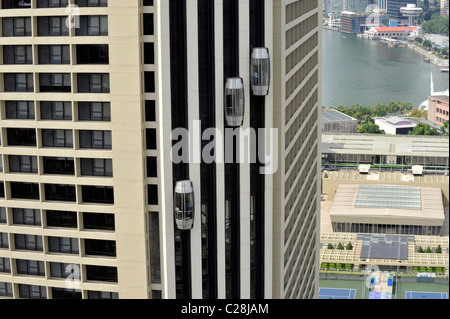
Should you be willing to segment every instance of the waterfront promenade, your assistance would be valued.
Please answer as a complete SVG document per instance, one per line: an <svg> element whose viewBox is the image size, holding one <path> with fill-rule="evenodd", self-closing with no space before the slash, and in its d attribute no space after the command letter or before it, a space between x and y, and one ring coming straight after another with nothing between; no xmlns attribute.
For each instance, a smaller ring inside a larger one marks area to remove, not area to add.
<svg viewBox="0 0 450 319"><path fill-rule="evenodd" d="M431 63L439 67L448 67L449 65L449 60L447 59L441 59L431 52L417 46L417 45L408 42L407 47L410 49L424 56L425 57L429 58Z"/></svg>

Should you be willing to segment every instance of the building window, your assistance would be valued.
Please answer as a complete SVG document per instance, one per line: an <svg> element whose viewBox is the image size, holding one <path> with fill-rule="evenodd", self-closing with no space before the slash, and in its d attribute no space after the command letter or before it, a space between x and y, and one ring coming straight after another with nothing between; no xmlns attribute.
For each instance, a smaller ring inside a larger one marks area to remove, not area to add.
<svg viewBox="0 0 450 319"><path fill-rule="evenodd" d="M43 251L42 237L40 236L34 235L18 234L14 234L15 249L21 250L38 251Z"/></svg>
<svg viewBox="0 0 450 319"><path fill-rule="evenodd" d="M110 102L78 102L78 116L79 121L110 121L111 119Z"/></svg>
<svg viewBox="0 0 450 319"><path fill-rule="evenodd" d="M95 44L81 45L81 44L76 47L77 60L77 64L109 64L109 49L107 44Z"/></svg>
<svg viewBox="0 0 450 319"><path fill-rule="evenodd" d="M6 233L0 232L0 248L4 248L8 249L9 248L8 237L8 233Z"/></svg>
<svg viewBox="0 0 450 319"><path fill-rule="evenodd" d="M45 286L27 285L23 284L19 284L19 296L20 298L31 299L47 299L46 287Z"/></svg>
<svg viewBox="0 0 450 319"><path fill-rule="evenodd" d="M58 201L62 201L75 202L76 200L76 192L75 187L74 185L60 184L45 184L45 199L47 200Z"/></svg>
<svg viewBox="0 0 450 319"><path fill-rule="evenodd" d="M27 36L31 36L31 17L4 17L2 20L3 37L14 37Z"/></svg>
<svg viewBox="0 0 450 319"><path fill-rule="evenodd" d="M28 199L39 200L39 184L35 183L17 182L10 182L10 186L11 196L12 198L23 199Z"/></svg>
<svg viewBox="0 0 450 319"><path fill-rule="evenodd" d="M112 169L112 160L110 159L98 159L82 158L81 160L80 158L81 168L81 175L84 176L104 176L111 177L113 176Z"/></svg>
<svg viewBox="0 0 450 319"><path fill-rule="evenodd" d="M43 162L44 174L70 175L74 175L74 160L73 158L63 157L44 157Z"/></svg>
<svg viewBox="0 0 450 319"><path fill-rule="evenodd" d="M0 207L0 224L5 224L7 223L7 219L6 215L7 216L5 207Z"/></svg>
<svg viewBox="0 0 450 319"><path fill-rule="evenodd" d="M108 1L106 0L76 0L75 3L80 7L107 7Z"/></svg>
<svg viewBox="0 0 450 319"><path fill-rule="evenodd" d="M67 16L52 16L50 17L37 17L37 23L38 23L37 27L39 36L69 36L69 30L66 23Z"/></svg>
<svg viewBox="0 0 450 319"><path fill-rule="evenodd" d="M109 93L110 91L109 74L105 73L80 73L77 75L78 83L78 93Z"/></svg>
<svg viewBox="0 0 450 319"><path fill-rule="evenodd" d="M52 299L82 299L82 294L81 290L62 288L58 288L52 287Z"/></svg>
<svg viewBox="0 0 450 319"><path fill-rule="evenodd" d="M146 129L146 149L149 150L156 150L157 148L157 142L156 133L156 129Z"/></svg>
<svg viewBox="0 0 450 319"><path fill-rule="evenodd" d="M88 281L99 281L112 282L116 282L118 281L117 272L117 267L101 266L86 265L86 277Z"/></svg>
<svg viewBox="0 0 450 319"><path fill-rule="evenodd" d="M7 101L5 102L6 110L6 118L9 119L35 119L34 101Z"/></svg>
<svg viewBox="0 0 450 319"><path fill-rule="evenodd" d="M13 218L13 223L15 224L22 225L41 226L41 219L40 210L38 209L12 208Z"/></svg>
<svg viewBox="0 0 450 319"><path fill-rule="evenodd" d="M31 3L30 0L19 1L15 0L2 0L2 9L8 9L25 8L29 8L31 7Z"/></svg>
<svg viewBox="0 0 450 319"><path fill-rule="evenodd" d="M10 262L9 258L0 257L0 273L10 273L11 271L10 266ZM1 287L0 289L1 291ZM1 296L1 292L0 294Z"/></svg>
<svg viewBox="0 0 450 319"><path fill-rule="evenodd" d="M88 291L88 299L119 299L118 294L119 293L112 292L94 291Z"/></svg>
<svg viewBox="0 0 450 319"><path fill-rule="evenodd" d="M45 147L53 147L68 148L72 148L73 146L73 135L72 130L61 130L43 129L42 132L42 146Z"/></svg>
<svg viewBox="0 0 450 319"><path fill-rule="evenodd" d="M110 204L114 204L114 196L113 187L109 186L87 186L83 185L82 188L82 201L85 203L93 203Z"/></svg>
<svg viewBox="0 0 450 319"><path fill-rule="evenodd" d="M39 81L40 87L39 85L40 92L71 92L71 84L70 73L40 73L39 76Z"/></svg>
<svg viewBox="0 0 450 319"><path fill-rule="evenodd" d="M3 48L3 64L33 64L32 51L32 45L4 45Z"/></svg>
<svg viewBox="0 0 450 319"><path fill-rule="evenodd" d="M80 23L79 28L76 28L76 36L104 36L108 35L108 16L104 15L90 15L88 16L80 16Z"/></svg>
<svg viewBox="0 0 450 319"><path fill-rule="evenodd" d="M106 256L115 257L116 255L116 245L115 241L103 240L89 239L85 239L85 255Z"/></svg>
<svg viewBox="0 0 450 319"><path fill-rule="evenodd" d="M152 42L148 42L144 43L144 64L153 64L155 63L154 50L154 43Z"/></svg>
<svg viewBox="0 0 450 319"><path fill-rule="evenodd" d="M73 254L78 254L79 250L78 239L76 238L54 237L48 237L48 241L49 251L52 252L60 253Z"/></svg>
<svg viewBox="0 0 450 319"><path fill-rule="evenodd" d="M147 189L148 191L148 205L158 205L158 185L148 185Z"/></svg>
<svg viewBox="0 0 450 319"><path fill-rule="evenodd" d="M74 270L74 268L80 268L80 265L76 264L62 263L51 262L50 265L50 276L54 278L65 278L70 277L68 276L72 274L72 270Z"/></svg>
<svg viewBox="0 0 450 319"><path fill-rule="evenodd" d="M38 8L44 8L61 7L67 7L68 5L68 0L38 0L37 5Z"/></svg>
<svg viewBox="0 0 450 319"><path fill-rule="evenodd" d="M101 230L115 230L115 227L114 214L102 213L84 213L83 216L84 229Z"/></svg>
<svg viewBox="0 0 450 319"><path fill-rule="evenodd" d="M155 157L148 157L146 158L147 164L147 177L154 178L158 177L157 176L157 158Z"/></svg>
<svg viewBox="0 0 450 319"><path fill-rule="evenodd" d="M4 92L34 92L33 77L33 73L4 73Z"/></svg>
<svg viewBox="0 0 450 319"><path fill-rule="evenodd" d="M154 93L155 91L155 72L151 71L147 71L149 72L144 72L144 76L145 90L146 93Z"/></svg>
<svg viewBox="0 0 450 319"><path fill-rule="evenodd" d="M38 169L37 158L36 156L18 155L10 155L8 156L9 162L9 171L13 173L38 173Z"/></svg>
<svg viewBox="0 0 450 319"><path fill-rule="evenodd" d="M7 137L8 145L11 146L36 146L36 134L35 129L17 128L8 128L7 131Z"/></svg>
<svg viewBox="0 0 450 319"><path fill-rule="evenodd" d="M152 13L144 13L143 16L144 16L143 23L143 28L144 26L143 33L145 35L154 35L154 18Z"/></svg>
<svg viewBox="0 0 450 319"><path fill-rule="evenodd" d="M153 100L146 100L145 103L145 120L148 122L152 122L156 121L156 110L155 101Z"/></svg>
<svg viewBox="0 0 450 319"><path fill-rule="evenodd" d="M46 216L47 226L50 227L56 227L73 228L77 228L77 213L72 211L63 211L47 210L46 212Z"/></svg>
<svg viewBox="0 0 450 319"><path fill-rule="evenodd" d="M161 284L161 272L160 249L160 242L159 219L159 212L149 212L149 226L150 248L151 282L153 284Z"/></svg>
<svg viewBox="0 0 450 319"><path fill-rule="evenodd" d="M41 276L45 276L45 272L44 261L26 260L17 259L16 261L17 269L17 273L19 274L26 275Z"/></svg>
<svg viewBox="0 0 450 319"><path fill-rule="evenodd" d="M80 148L101 149L111 149L112 145L111 138L111 131L97 131L79 130L79 138Z"/></svg>
<svg viewBox="0 0 450 319"><path fill-rule="evenodd" d="M70 49L69 45L40 45L38 50L39 54L39 64L70 64Z"/></svg>
<svg viewBox="0 0 450 319"><path fill-rule="evenodd" d="M41 120L72 120L72 109L71 102L53 101L41 101L40 106Z"/></svg>

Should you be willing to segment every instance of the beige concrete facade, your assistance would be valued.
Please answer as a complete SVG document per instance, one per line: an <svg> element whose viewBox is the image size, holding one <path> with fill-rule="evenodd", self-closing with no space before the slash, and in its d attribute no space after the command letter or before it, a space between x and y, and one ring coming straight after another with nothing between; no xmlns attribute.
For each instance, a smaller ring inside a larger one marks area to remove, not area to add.
<svg viewBox="0 0 450 319"><path fill-rule="evenodd" d="M148 238L145 170L144 134L145 130L142 108L143 98L140 75L142 70L141 57L141 19L137 19L143 8L135 1L124 2L111 0L106 8L79 8L79 15L108 15L108 36L84 37L75 37L75 28L70 29L69 36L55 37L37 37L37 18L43 16L67 15L66 8L18 9L1 10L1 17L31 16L33 31L32 37L1 37L1 45L33 45L33 65L0 65L0 72L33 72L35 93L1 93L2 115L0 122L2 142L0 148L5 165L10 154L36 156L39 163L38 174L8 173L7 164L0 175L5 184L5 198L0 199L0 205L8 210L8 223L0 225L0 232L9 234L9 249L0 249L0 256L12 260L11 274L0 273L0 281L13 283L13 297L19 298L18 284L45 286L47 298L52 298L52 287L67 288L65 280L52 278L50 274L50 262L80 265L81 274L79 286L83 298L88 298L88 291L116 292L122 298L149 298L151 289L148 274ZM72 109L72 121L39 121L39 108L36 106L36 120L10 120L5 118L4 107L6 100L31 100L38 106L40 101L71 101ZM13 207L36 209L42 214L41 220L45 221L45 210L77 211L77 228L73 230L61 228L47 227L44 222L41 226L22 226L14 224L11 211ZM98 101L111 102L111 122L82 122L77 120L77 105L83 101ZM108 73L110 77L110 94L77 93L77 74L85 72ZM76 65L76 47L80 44L107 44L109 48L109 65ZM38 93L40 72L58 72L71 73L71 93ZM70 65L38 65L38 46L47 44L69 45L71 60ZM88 150L79 148L78 130L104 130L112 132L112 150ZM114 177L81 177L80 158L93 158L112 159ZM82 202L81 185L114 186L114 205L90 204ZM72 157L76 163L74 176L45 175L43 171L42 160L44 156ZM41 133L42 129L64 129L73 131L74 143L72 148L59 149L42 147ZM6 130L11 127L36 128L37 147L8 147ZM76 203L61 203L45 200L44 187L48 183L76 185ZM115 231L99 231L83 229L83 212L112 213L115 218ZM36 201L12 199L8 185L11 181L39 183L41 197ZM85 239L108 240L116 243L116 257L88 256L83 251ZM69 255L49 252L46 243L49 236L75 238L79 246L79 253ZM44 250L40 253L14 249L14 235L19 233L41 236L44 243ZM108 266L117 268L117 283L92 281L86 278L86 265ZM18 274L13 267L16 259L44 261L46 271L44 277L33 277ZM37 2L32 0L32 7L36 8Z"/></svg>
<svg viewBox="0 0 450 319"><path fill-rule="evenodd" d="M75 293L87 300L93 291L122 299L177 298L176 281L171 148L171 79L169 1L154 1L154 6L143 6L141 1L109 0L107 7L79 7L79 15L106 15L108 19L108 34L103 36L76 36L76 29L70 29L67 36L38 36L38 17L67 16L66 8L37 8L37 0L31 0L31 8L0 9L0 20L10 17L31 17L32 35L25 37L0 37L0 54L6 45L32 45L32 65L0 64L0 82L6 73L32 73L34 90L30 92L4 92L4 82L0 83L0 160L0 179L4 184L5 197L0 198L0 206L6 209L6 222L0 222L0 235L7 234L8 245L0 246L0 263L7 259L10 263L10 272L0 270L0 284L9 283L13 292L0 298L22 298L19 284L42 287L41 297L51 299L57 288L67 289L66 276L58 278L52 275L52 263L80 265L80 280ZM264 216L264 298L315 298L318 293L320 206L321 75L321 6L318 0L265 1L265 45L271 54L272 81L265 105L265 127L278 129L277 149L278 171L265 177ZM197 0L187 0L187 89L189 130L199 118L199 94L197 14ZM240 168L240 293L242 298L250 298L250 269L250 163L241 163ZM225 203L225 165L219 162L216 167L217 235L217 290L219 299L226 298ZM214 1L215 39L215 98L216 128L224 132L223 104L224 96L223 0ZM249 1L239 1L239 76L244 78L246 104L250 105L250 60ZM191 233L190 262L192 298L202 299L202 240L201 217L198 213ZM76 64L76 47L83 44L106 44L109 49L109 64ZM77 81L80 73L109 73L109 93L78 93ZM71 92L47 93L39 91L39 73L70 73ZM79 102L110 102L111 121L78 121ZM70 45L70 63L62 65L39 63L38 45ZM72 107L71 120L40 120L40 101L69 101ZM81 149L80 130L111 131L111 149ZM114 204L85 203L82 190L85 185L114 187ZM73 146L66 148L44 148L42 133L46 129L72 131ZM85 176L81 174L81 160L85 158L112 160L112 176ZM75 167L72 175L44 174L44 157L73 157ZM66 184L75 186L76 202L58 202L45 199L45 184ZM11 119L6 117L6 101L34 101L36 119ZM36 156L39 170L34 174L9 172L9 155ZM23 128L36 130L36 146L29 147L8 145L8 128ZM76 212L76 228L47 227L46 210ZM83 220L86 213L114 214L115 226L113 230L85 229ZM11 182L38 183L39 200L19 199L11 197ZM78 243L79 252L70 254L49 252L49 237L72 238ZM86 255L85 242L92 239L114 242L115 256ZM14 222L13 207L39 210L41 225L20 225ZM41 236L43 251L15 249L14 234ZM151 260L151 231L150 214L158 215L159 265L154 267ZM89 280L89 266L107 266L117 270L117 281ZM21 259L44 263L44 275L18 274L16 262ZM195 207L201 207L201 172L199 163L189 163L190 178L194 183ZM153 14L153 35L143 35L143 14ZM155 64L144 64L144 43L153 43ZM146 129L156 129L156 149L146 150ZM155 92L145 92L144 72L154 72ZM155 101L155 121L145 121L145 101ZM157 157L157 177L147 177L147 157ZM148 185L157 186L157 204L148 204ZM250 108L246 106L243 129L249 129ZM192 143L189 147L192 155L200 150ZM154 271L160 275L160 279L152 282Z"/></svg>
<svg viewBox="0 0 450 319"><path fill-rule="evenodd" d="M315 21L322 21L321 6L315 1L279 1L274 7L274 110L273 125L280 131L278 142L280 148L279 159L279 168L274 178L273 245L273 298L304 298L317 297L318 277L318 266L317 261L320 207L320 183L316 179L320 169L318 158L320 151L320 133L322 129L321 116L321 70L312 62L317 56L317 64L321 63L321 47L322 31ZM307 43L315 43L311 51L306 50ZM312 70L302 77L304 70L311 66ZM298 257L305 254L308 258L298 259ZM301 283L300 287L293 289L297 283Z"/></svg>

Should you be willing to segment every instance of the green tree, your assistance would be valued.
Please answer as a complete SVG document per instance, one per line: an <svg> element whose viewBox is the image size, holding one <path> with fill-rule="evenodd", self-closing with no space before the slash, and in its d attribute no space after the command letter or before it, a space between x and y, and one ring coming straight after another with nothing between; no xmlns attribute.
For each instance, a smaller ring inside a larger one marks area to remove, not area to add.
<svg viewBox="0 0 450 319"><path fill-rule="evenodd" d="M384 130L380 130L379 126L373 123L369 120L367 121L365 121L358 130L358 133L373 134L385 134Z"/></svg>
<svg viewBox="0 0 450 319"><path fill-rule="evenodd" d="M425 249L425 253L432 253L432 251L430 247L428 246L426 250Z"/></svg>
<svg viewBox="0 0 450 319"><path fill-rule="evenodd" d="M438 133L436 129L432 128L429 124L419 123L418 123L416 127L411 131L408 132L408 135L438 135Z"/></svg>
<svg viewBox="0 0 450 319"><path fill-rule="evenodd" d="M409 117L423 118L427 118L428 114L429 113L425 110L418 109L414 109L409 113Z"/></svg>
<svg viewBox="0 0 450 319"><path fill-rule="evenodd" d="M442 135L447 136L449 136L449 122L448 120L444 122L440 129L442 134Z"/></svg>
<svg viewBox="0 0 450 319"><path fill-rule="evenodd" d="M422 37L416 37L415 40L417 43L422 44L424 40L423 39Z"/></svg>
<svg viewBox="0 0 450 319"><path fill-rule="evenodd" d="M349 242L346 247L346 250L352 250L353 248L353 247L351 243L352 242Z"/></svg>
<svg viewBox="0 0 450 319"><path fill-rule="evenodd" d="M442 249L440 245L439 244L437 248L436 246L435 253L442 253Z"/></svg>
<svg viewBox="0 0 450 319"><path fill-rule="evenodd" d="M327 247L327 249L334 249L334 247L330 242Z"/></svg>
<svg viewBox="0 0 450 319"><path fill-rule="evenodd" d="M444 35L448 35L449 31L449 20L448 16L441 16L437 13L436 13L431 16L431 18L427 17L425 18L429 21L424 22L421 26L425 33L435 33Z"/></svg>
<svg viewBox="0 0 450 319"><path fill-rule="evenodd" d="M339 250L344 250L344 249L343 245L339 242L339 243L336 249Z"/></svg>
<svg viewBox="0 0 450 319"><path fill-rule="evenodd" d="M422 247L423 246L419 246L418 251L418 253L423 253L424 251Z"/></svg>
<svg viewBox="0 0 450 319"><path fill-rule="evenodd" d="M432 46L430 41L428 40L426 40L423 42L423 46L426 48L430 48Z"/></svg>

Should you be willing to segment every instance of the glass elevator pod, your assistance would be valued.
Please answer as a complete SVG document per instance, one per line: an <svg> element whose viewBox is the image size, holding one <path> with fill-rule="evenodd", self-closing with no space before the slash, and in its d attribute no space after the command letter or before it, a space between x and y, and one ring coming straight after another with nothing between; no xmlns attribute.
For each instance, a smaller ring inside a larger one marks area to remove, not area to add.
<svg viewBox="0 0 450 319"><path fill-rule="evenodd" d="M194 198L193 185L191 181L187 180L183 181L176 182L174 196L174 212L176 224L177 228L181 230L189 230L193 228L194 220L194 215L195 211L194 206Z"/></svg>
<svg viewBox="0 0 450 319"><path fill-rule="evenodd" d="M251 58L251 68L250 72L251 80L251 84L252 90L254 95L261 96L267 95L269 90L270 78L270 63L269 50L263 46L258 48L253 48Z"/></svg>
<svg viewBox="0 0 450 319"><path fill-rule="evenodd" d="M235 127L242 126L244 118L244 108L245 104L244 97L244 90L243 79L238 77L232 77L226 79L225 90L225 120L226 126Z"/></svg>

